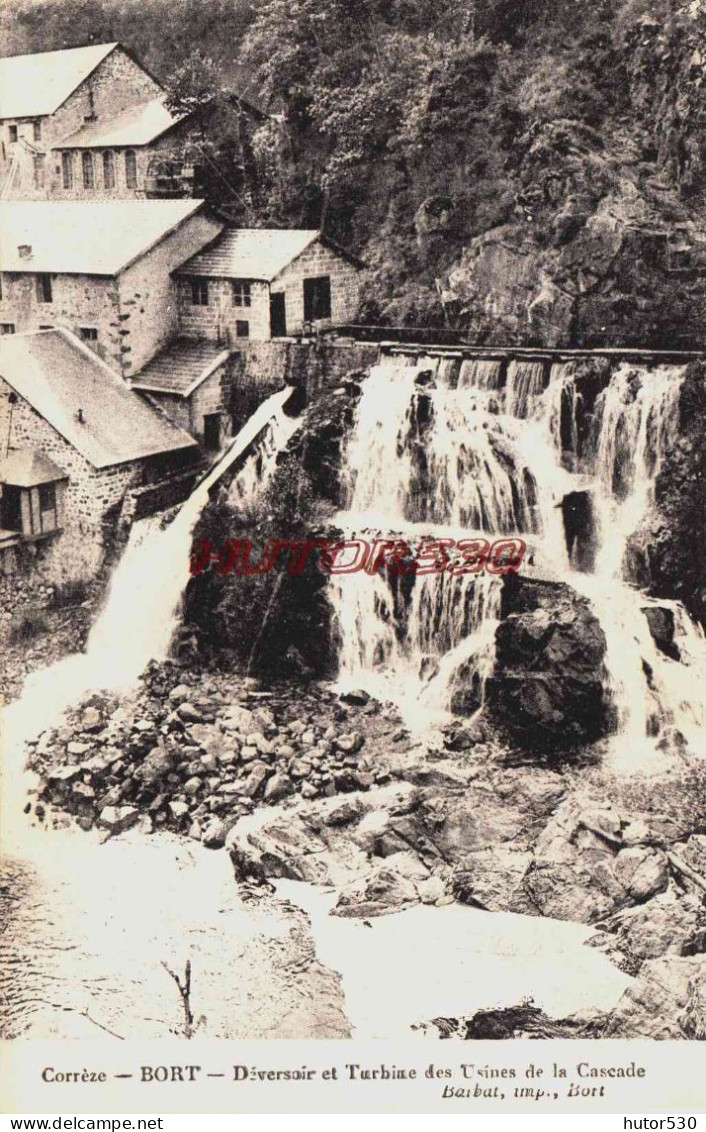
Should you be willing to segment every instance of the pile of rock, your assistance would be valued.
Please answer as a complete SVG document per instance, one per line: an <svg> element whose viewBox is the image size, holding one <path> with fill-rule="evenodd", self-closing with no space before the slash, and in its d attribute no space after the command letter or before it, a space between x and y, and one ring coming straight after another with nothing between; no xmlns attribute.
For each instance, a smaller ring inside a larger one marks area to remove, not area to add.
<svg viewBox="0 0 706 1132"><path fill-rule="evenodd" d="M183 675L190 683L178 682L179 672L168 668L149 671L138 694L128 701L94 696L72 714L64 726L44 734L34 746L31 762L43 781L40 799L73 813L82 829L96 826L116 834L138 822L147 832L160 827L188 835L215 849L223 845L230 826L258 805L272 806L296 795L309 799L362 790L389 779L389 771L365 756L366 734L377 706L360 694L348 705L322 687L304 696L292 689L277 693L259 691L251 681L230 677Z"/></svg>

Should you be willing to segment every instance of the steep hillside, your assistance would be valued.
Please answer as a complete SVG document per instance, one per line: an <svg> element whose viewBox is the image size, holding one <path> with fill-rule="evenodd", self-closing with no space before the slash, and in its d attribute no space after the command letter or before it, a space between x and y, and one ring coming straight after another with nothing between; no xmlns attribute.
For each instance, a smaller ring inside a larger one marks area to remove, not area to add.
<svg viewBox="0 0 706 1132"><path fill-rule="evenodd" d="M44 49L97 39L120 38L175 89L177 102L195 91L243 87L278 111L256 136L253 150L240 155L241 140L221 122L212 152L247 188L235 200L224 178L213 178L213 199L235 222L320 226L364 255L372 275L361 317L373 322L460 327L477 341L670 346L698 345L706 307L705 183L706 7L704 0L599 0L590 6L574 0L439 0L432 5L418 0L154 0L148 5L124 0L10 0L0 17L7 52Z"/></svg>

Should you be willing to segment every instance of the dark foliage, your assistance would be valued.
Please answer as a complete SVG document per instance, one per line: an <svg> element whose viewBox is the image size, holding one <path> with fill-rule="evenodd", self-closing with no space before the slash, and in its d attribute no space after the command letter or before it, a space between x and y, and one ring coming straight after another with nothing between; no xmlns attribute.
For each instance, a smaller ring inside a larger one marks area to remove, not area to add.
<svg viewBox="0 0 706 1132"><path fill-rule="evenodd" d="M690 0L522 0L438 0L175 0L12 0L0 17L8 53L119 38L166 82L175 100L210 92L222 100L204 129L210 157L199 189L225 214L238 223L320 226L361 253L371 269L360 317L384 324L459 327L480 342L519 340L544 344L695 345L706 308L703 246L696 237L703 226L706 159L701 125L706 107L706 10ZM273 111L247 139L232 95L244 93Z"/></svg>

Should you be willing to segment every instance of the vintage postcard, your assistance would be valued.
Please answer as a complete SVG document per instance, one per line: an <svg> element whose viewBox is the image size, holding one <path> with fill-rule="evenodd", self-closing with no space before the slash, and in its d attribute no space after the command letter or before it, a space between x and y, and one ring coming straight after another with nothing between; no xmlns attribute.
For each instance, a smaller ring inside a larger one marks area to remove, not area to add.
<svg viewBox="0 0 706 1132"><path fill-rule="evenodd" d="M701 0L530 0L3 0L0 13L0 732L2 803L0 1052L6 1113L460 1112L465 1113L701 1113L706 1099L706 545L704 467L706 264L706 4Z"/></svg>

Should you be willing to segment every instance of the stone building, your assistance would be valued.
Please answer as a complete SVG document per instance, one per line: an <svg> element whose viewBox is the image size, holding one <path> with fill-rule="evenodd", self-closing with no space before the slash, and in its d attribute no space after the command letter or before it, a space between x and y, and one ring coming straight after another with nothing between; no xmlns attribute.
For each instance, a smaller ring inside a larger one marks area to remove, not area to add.
<svg viewBox="0 0 706 1132"><path fill-rule="evenodd" d="M139 371L178 331L178 309L172 271L221 232L222 225L207 215L201 200L164 201L46 202L0 202L0 333L8 334L62 327L73 331L127 377Z"/></svg>
<svg viewBox="0 0 706 1132"><path fill-rule="evenodd" d="M59 142L85 128L112 120L127 108L150 102L164 94L160 84L118 43L110 43L0 59L0 196L6 199L49 199L55 192L81 195L83 169L70 167L56 147Z"/></svg>
<svg viewBox="0 0 706 1132"><path fill-rule="evenodd" d="M0 196L9 199L54 199L77 200L194 197L204 156L201 144L202 125L195 114L174 115L166 105L164 89L124 47L115 43L0 59ZM268 117L250 98L237 93L232 99L242 131L246 134Z"/></svg>
<svg viewBox="0 0 706 1132"><path fill-rule="evenodd" d="M0 338L0 605L12 600L14 580L32 578L38 586L92 578L101 565L108 543L120 520L127 521L175 502L173 488L181 482L181 499L186 492L182 480L192 481L198 449L193 439L165 419L128 388L124 381L75 336L62 330Z"/></svg>
<svg viewBox="0 0 706 1132"><path fill-rule="evenodd" d="M317 230L226 229L209 245L177 269L180 332L187 337L208 339L235 348L246 339L268 340L353 321L358 307L361 263Z"/></svg>
<svg viewBox="0 0 706 1132"><path fill-rule="evenodd" d="M67 199L165 199L199 195L205 165L211 160L203 146L203 119L208 117L208 108L198 114L175 114L169 111L164 94L156 98L129 108L111 118L88 123L56 145L57 161L68 174L62 178L56 178L51 188L51 197ZM232 98L241 136L248 136L268 115L240 94Z"/></svg>
<svg viewBox="0 0 706 1132"><path fill-rule="evenodd" d="M192 433L209 450L216 450L258 403L258 385L264 397L286 379L287 355L280 351L269 379L248 380L248 361L258 344L277 342L284 346L290 336L354 319L358 303L360 262L325 238L318 230L228 229L173 273L178 292L179 335L132 377L131 384L179 425Z"/></svg>
<svg viewBox="0 0 706 1132"><path fill-rule="evenodd" d="M232 363L232 351L215 342L177 338L153 359L131 382L131 386L167 415L170 420L196 437L207 451L217 451L234 429L234 375Z"/></svg>

